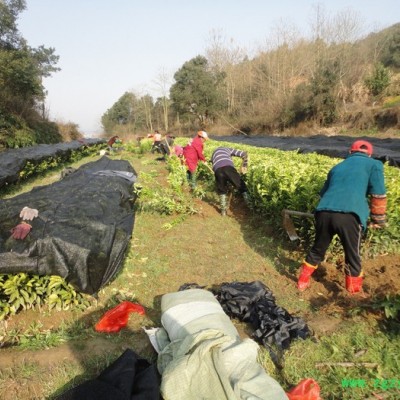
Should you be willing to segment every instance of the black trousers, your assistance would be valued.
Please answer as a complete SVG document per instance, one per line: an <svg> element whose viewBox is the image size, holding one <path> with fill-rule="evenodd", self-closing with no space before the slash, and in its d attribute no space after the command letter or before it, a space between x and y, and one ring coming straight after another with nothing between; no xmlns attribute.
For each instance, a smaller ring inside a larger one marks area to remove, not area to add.
<svg viewBox="0 0 400 400"><path fill-rule="evenodd" d="M351 213L345 213L325 211L316 212L316 232L315 241L311 249L307 255L305 261L310 264L316 266L324 259L327 250L335 234L339 237L345 253L346 274L355 277L360 276L362 269L361 264L360 249L362 234L363 230L357 216Z"/></svg>
<svg viewBox="0 0 400 400"><path fill-rule="evenodd" d="M158 153L162 153L161 147L159 146L161 146L161 142L159 141L155 141L155 143L154 141L151 149L151 153L157 152Z"/></svg>
<svg viewBox="0 0 400 400"><path fill-rule="evenodd" d="M164 156L166 155L170 155L170 149L166 143L161 143L159 146L159 148L161 152Z"/></svg>
<svg viewBox="0 0 400 400"><path fill-rule="evenodd" d="M238 172L234 167L230 166L227 166L219 168L215 171L216 184L217 188L217 193L221 195L223 194L227 194L228 188L228 182L232 183L235 188L241 193L246 192L247 188L245 183Z"/></svg>

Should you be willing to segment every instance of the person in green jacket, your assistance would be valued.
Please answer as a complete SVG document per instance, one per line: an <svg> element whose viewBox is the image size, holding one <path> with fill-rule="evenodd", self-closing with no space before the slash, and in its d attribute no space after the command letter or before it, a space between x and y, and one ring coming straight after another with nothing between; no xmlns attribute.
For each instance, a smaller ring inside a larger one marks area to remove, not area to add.
<svg viewBox="0 0 400 400"><path fill-rule="evenodd" d="M381 228L385 226L386 212L386 193L382 162L371 158L373 151L372 144L364 140L357 140L350 147L350 155L344 160L331 169L320 193L321 199L315 210L316 231L314 244L302 264L297 286L301 292L310 287L310 277L323 260L334 235L337 234L343 247L345 256L345 285L348 292L352 294L362 291L363 274L360 253L360 247L362 235L366 228Z"/></svg>

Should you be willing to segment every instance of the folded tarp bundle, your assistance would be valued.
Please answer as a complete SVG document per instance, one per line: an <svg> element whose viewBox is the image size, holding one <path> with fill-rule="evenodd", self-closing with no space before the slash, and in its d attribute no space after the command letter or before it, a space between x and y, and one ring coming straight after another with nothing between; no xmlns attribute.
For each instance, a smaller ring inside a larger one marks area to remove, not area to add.
<svg viewBox="0 0 400 400"><path fill-rule="evenodd" d="M161 350L158 357L158 369L162 376L161 385L161 393L164 398L169 400L214 399L222 400L226 399L233 400L242 399L287 400L287 396L279 383L269 376L257 362L257 357L259 346L251 339L241 339L236 329L211 292L201 289L189 289L178 292L166 294L162 297L161 306L162 315L161 319L163 327L158 334L162 339L158 341L158 346ZM165 342L165 336L164 330L167 334L169 341Z"/></svg>
<svg viewBox="0 0 400 400"><path fill-rule="evenodd" d="M57 182L47 186L36 187L32 191L8 199L0 200L0 274L25 272L40 275L59 275L75 286L79 291L93 295L116 274L122 264L124 254L132 234L134 222L134 204L136 197L133 190L132 177L136 174L129 162L122 160L113 160L103 157L97 161L86 164ZM17 240L12 237L10 232L20 221L20 213L25 206L38 210L38 216L28 223L33 227L23 240ZM113 171L109 175L103 171Z"/></svg>

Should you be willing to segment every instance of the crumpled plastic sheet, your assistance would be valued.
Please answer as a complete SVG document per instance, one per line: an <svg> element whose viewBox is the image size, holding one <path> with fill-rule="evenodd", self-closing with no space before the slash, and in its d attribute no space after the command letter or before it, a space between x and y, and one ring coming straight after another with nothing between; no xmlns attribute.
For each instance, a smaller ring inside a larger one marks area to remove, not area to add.
<svg viewBox="0 0 400 400"><path fill-rule="evenodd" d="M310 331L305 321L298 317L293 316L286 310L276 304L274 295L271 290L260 281L244 282L223 283L220 288L217 294L217 298L224 310L229 316L251 324L255 330L252 335L255 340L270 349L270 345L276 345L279 350L285 350L289 348L293 339L300 338L305 339L311 335Z"/></svg>

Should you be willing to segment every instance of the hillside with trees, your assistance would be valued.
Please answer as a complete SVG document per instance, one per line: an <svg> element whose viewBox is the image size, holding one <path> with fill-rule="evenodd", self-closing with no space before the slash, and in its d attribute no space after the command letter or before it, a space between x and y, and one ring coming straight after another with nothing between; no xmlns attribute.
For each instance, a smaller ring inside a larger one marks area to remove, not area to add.
<svg viewBox="0 0 400 400"><path fill-rule="evenodd" d="M317 6L311 27L312 37L305 38L293 27L277 27L263 47L251 58L247 51L226 40L217 33L212 33L205 56L199 55L183 64L173 77L173 82L168 93L154 101L150 95L141 97L131 92L125 93L101 118L106 133L141 133L159 129L185 135L200 127L222 134L242 133L251 134L306 134L316 130L335 126L341 129L379 131L400 130L400 23L377 32L362 35L362 26L357 14L348 10L329 17Z"/></svg>
<svg viewBox="0 0 400 400"><path fill-rule="evenodd" d="M17 28L18 15L26 8L26 0L5 0L0 2L0 149L5 148L23 147L41 143L56 143L66 140L72 140L82 137L75 123L58 124L49 120L45 106L46 91L43 85L43 79L58 71L57 63L59 59L53 48L47 48L42 45L33 49L21 35Z"/></svg>
<svg viewBox="0 0 400 400"><path fill-rule="evenodd" d="M297 135L311 134L331 129L334 133L352 130L359 131L399 133L400 124L400 23L378 31L365 28L356 12L348 10L328 15L321 6L315 6L307 37L295 27L283 24L273 28L264 43L253 51L240 47L217 32L211 33L205 52L185 62L172 76L162 73L157 79L159 97L127 91L102 115L101 121L105 134L142 135L156 129L180 135L190 134L200 127L216 134L230 134L237 133L270 135L274 134ZM18 31L17 24L18 15L26 8L26 0L4 0L0 5L0 148L20 147L43 143L54 143L82 138L78 125L73 122L62 123L50 121L45 104L46 93L43 80L60 70L57 66L59 58L54 49L42 45L36 48L31 47Z"/></svg>

